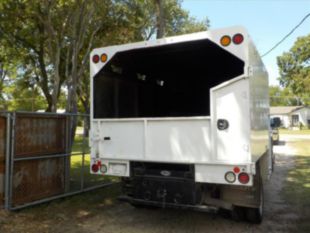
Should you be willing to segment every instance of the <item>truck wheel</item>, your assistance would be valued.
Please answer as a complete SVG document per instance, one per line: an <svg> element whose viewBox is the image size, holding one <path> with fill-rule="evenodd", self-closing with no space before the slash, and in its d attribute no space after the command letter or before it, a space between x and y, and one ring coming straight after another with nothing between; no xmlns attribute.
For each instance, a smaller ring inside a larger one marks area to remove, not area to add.
<svg viewBox="0 0 310 233"><path fill-rule="evenodd" d="M235 206L232 211L231 214L232 219L235 221L244 221L245 219L245 209L244 207L236 206Z"/></svg>
<svg viewBox="0 0 310 233"><path fill-rule="evenodd" d="M260 185L259 184L260 190L259 196L260 202L260 204L258 208L246 208L246 217L248 221L252 223L259 224L262 222L263 216L264 198L263 185L261 179L261 178L259 179Z"/></svg>

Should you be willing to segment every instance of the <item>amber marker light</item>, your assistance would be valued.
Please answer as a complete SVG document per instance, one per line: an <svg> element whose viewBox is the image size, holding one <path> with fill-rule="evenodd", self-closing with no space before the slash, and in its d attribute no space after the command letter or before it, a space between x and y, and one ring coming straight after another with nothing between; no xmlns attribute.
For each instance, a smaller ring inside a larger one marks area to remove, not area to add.
<svg viewBox="0 0 310 233"><path fill-rule="evenodd" d="M220 42L222 46L227 46L231 43L231 39L230 36L226 35L225 35L221 38Z"/></svg>
<svg viewBox="0 0 310 233"><path fill-rule="evenodd" d="M107 54L103 53L101 56L101 62L106 62L108 58Z"/></svg>

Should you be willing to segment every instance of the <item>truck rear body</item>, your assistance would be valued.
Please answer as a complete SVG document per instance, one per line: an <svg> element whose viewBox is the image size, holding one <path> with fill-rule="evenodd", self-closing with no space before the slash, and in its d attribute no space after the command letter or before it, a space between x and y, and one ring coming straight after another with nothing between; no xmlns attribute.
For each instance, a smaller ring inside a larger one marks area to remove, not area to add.
<svg viewBox="0 0 310 233"><path fill-rule="evenodd" d="M91 110L91 164L93 173L104 175L112 175L130 178L143 186L135 184L133 192L136 198L156 202L163 199L160 194L156 193L164 183L167 192L173 194L167 203L180 203L182 192L188 194L185 203L195 204L197 199L201 199L201 192L188 193L184 190L196 190L201 184L228 185L236 188L253 186L254 177L257 172L257 164L264 156L264 176L269 176L271 165L268 118L269 110L268 77L259 55L245 29L241 27L233 27L225 29L215 30L156 40L96 49L91 53L91 85L92 89ZM224 44L224 36L228 36L231 40L228 44ZM241 176L244 172L249 178L246 183ZM153 191L149 190L145 193L145 187L156 187ZM227 179L227 172L233 173L231 179Z"/></svg>

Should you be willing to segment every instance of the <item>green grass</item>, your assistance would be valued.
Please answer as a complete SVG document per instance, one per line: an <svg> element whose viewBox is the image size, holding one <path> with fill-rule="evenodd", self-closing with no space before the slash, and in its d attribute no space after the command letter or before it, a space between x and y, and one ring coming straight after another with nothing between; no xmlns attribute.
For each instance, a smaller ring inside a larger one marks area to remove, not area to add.
<svg viewBox="0 0 310 233"><path fill-rule="evenodd" d="M295 158L295 167L289 171L287 179L286 179L283 191L284 198L291 204L297 207L300 211L299 216L301 216L297 224L298 228L298 232L309 232L310 226L310 221L309 223L310 215L310 154L309 141L297 141L288 144L293 147L294 147L297 152Z"/></svg>
<svg viewBox="0 0 310 233"><path fill-rule="evenodd" d="M76 136L72 147L72 152L75 153L82 153L79 155L72 155L70 159L70 191L72 191L80 189L80 186L82 175L85 183L84 187L88 187L99 184L105 182L116 181L120 180L116 177L98 175L94 175L90 173L90 150L88 144L88 138L85 138L83 142L83 136ZM82 166L82 161L83 151L84 153L84 166Z"/></svg>
<svg viewBox="0 0 310 233"><path fill-rule="evenodd" d="M295 154L300 156L309 157L310 159L310 140L300 140L296 141L293 141L287 142L290 147L294 148L295 152L296 150Z"/></svg>
<svg viewBox="0 0 310 233"><path fill-rule="evenodd" d="M89 144L88 146L89 142L89 140L86 136L83 140L83 137L80 135L76 135L74 141L72 148L72 152L83 152L84 149L84 152L88 154L90 151Z"/></svg>
<svg viewBox="0 0 310 233"><path fill-rule="evenodd" d="M279 133L282 134L287 134L302 135L310 135L310 129L295 130L283 129L279 129Z"/></svg>

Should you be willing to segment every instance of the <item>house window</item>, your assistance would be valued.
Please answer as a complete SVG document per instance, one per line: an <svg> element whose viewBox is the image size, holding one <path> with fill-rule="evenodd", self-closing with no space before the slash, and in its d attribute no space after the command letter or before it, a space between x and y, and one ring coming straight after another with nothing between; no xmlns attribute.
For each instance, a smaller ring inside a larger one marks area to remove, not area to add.
<svg viewBox="0 0 310 233"><path fill-rule="evenodd" d="M292 125L294 126L298 126L299 122L299 115L292 115Z"/></svg>

